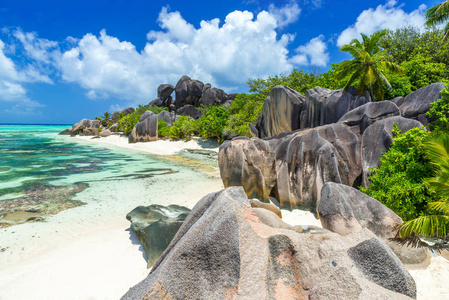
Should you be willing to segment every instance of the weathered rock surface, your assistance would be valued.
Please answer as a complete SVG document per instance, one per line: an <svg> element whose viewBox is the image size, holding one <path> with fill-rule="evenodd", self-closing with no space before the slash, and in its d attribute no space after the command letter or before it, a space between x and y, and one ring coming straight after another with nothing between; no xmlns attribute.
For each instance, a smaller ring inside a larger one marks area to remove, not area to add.
<svg viewBox="0 0 449 300"><path fill-rule="evenodd" d="M345 185L334 183L327 183L323 186L319 208L320 220L323 227L324 228L341 235L347 235L361 230L367 228L383 240L405 265L409 268L425 267L429 265L431 255L429 250L425 247L418 245L411 245L394 240L398 231L398 226L402 223L402 219L391 210L375 199L361 192L356 189Z"/></svg>
<svg viewBox="0 0 449 300"><path fill-rule="evenodd" d="M430 104L442 97L440 93L444 87L444 83L435 83L417 90L404 98L395 100L396 103L401 111L403 117L417 120L426 126L427 126L429 122L429 118L424 114L430 110Z"/></svg>
<svg viewBox="0 0 449 300"><path fill-rule="evenodd" d="M205 106L205 107L216 104L223 104L227 99L227 95L222 89L212 88L210 84L207 84L203 86L202 95L199 101L199 104L201 104Z"/></svg>
<svg viewBox="0 0 449 300"><path fill-rule="evenodd" d="M362 147L361 151L362 155L362 164L363 178L362 185L366 188L369 184L369 177L371 173L368 168L375 167L376 168L380 166L379 162L381 155L389 149L393 141L393 136L391 131L396 123L403 134L412 128L424 126L419 122L412 119L407 119L400 116L390 117L376 122L364 131L362 139Z"/></svg>
<svg viewBox="0 0 449 300"><path fill-rule="evenodd" d="M280 209L275 205L271 203L266 203L262 202L257 199L250 199L249 201L251 205L252 208L260 208L271 211L271 212L275 213L278 217L282 218L282 214Z"/></svg>
<svg viewBox="0 0 449 300"><path fill-rule="evenodd" d="M176 85L175 90L176 99L175 102L177 109L187 104L193 105L194 106L198 106L199 100L201 98L204 85L203 83L197 80L193 80L188 76L185 75L180 79Z"/></svg>
<svg viewBox="0 0 449 300"><path fill-rule="evenodd" d="M408 299L416 297L416 287L412 278L395 255L383 242L367 229L342 237L332 233L304 234L285 228L281 221L274 213L261 209L265 213L271 214L269 219L278 218L278 226L273 227L263 223L251 207L242 188L234 187L210 194L200 200L187 217L170 244L155 264L149 276L126 293L122 299L373 299Z"/></svg>
<svg viewBox="0 0 449 300"><path fill-rule="evenodd" d="M117 123L115 123L108 128L111 132L117 132L117 128L119 124Z"/></svg>
<svg viewBox="0 0 449 300"><path fill-rule="evenodd" d="M141 122L146 119L155 114L154 112L150 111L145 111L141 116L139 120L139 122Z"/></svg>
<svg viewBox="0 0 449 300"><path fill-rule="evenodd" d="M352 186L360 184L362 172L360 158L360 137L351 131L350 127L344 124L332 124L311 129L280 135L264 140L256 138L236 138L231 141L226 141L220 146L219 159L220 173L225 187L232 186L243 186L248 196L268 202L271 195L279 201L281 207L291 209L299 207L316 211L322 187L326 182L337 182Z"/></svg>
<svg viewBox="0 0 449 300"><path fill-rule="evenodd" d="M72 136L77 135L98 135L99 131L98 129L100 126L100 121L98 120L94 120L82 119L82 120L72 126L71 134Z"/></svg>
<svg viewBox="0 0 449 300"><path fill-rule="evenodd" d="M131 230L141 242L147 258L147 267L150 268L157 260L170 243L190 211L188 208L176 205L163 206L159 205L151 205L149 206L140 206L128 213L126 217L131 223Z"/></svg>
<svg viewBox="0 0 449 300"><path fill-rule="evenodd" d="M129 107L122 110L118 110L112 113L112 114L111 118L113 122L117 121L120 114L121 112L125 116L134 112L136 110L132 107Z"/></svg>
<svg viewBox="0 0 449 300"><path fill-rule="evenodd" d="M189 116L194 119L198 119L199 118L201 114L199 110L195 107L192 105L186 105L176 110L176 114L180 116Z"/></svg>
<svg viewBox="0 0 449 300"><path fill-rule="evenodd" d="M157 90L157 96L163 98L161 99L165 100L172 96L171 95L175 89L175 88L173 85L169 84L160 84Z"/></svg>
<svg viewBox="0 0 449 300"><path fill-rule="evenodd" d="M387 118L395 116L400 116L401 113L398 107L393 103L389 101L383 101L379 102L370 102L356 108L348 112L341 117L337 122L346 124L350 126L357 126L360 130L360 134L363 134L366 128L373 124L375 122Z"/></svg>
<svg viewBox="0 0 449 300"><path fill-rule="evenodd" d="M112 134L110 130L108 129L103 129L99 134L99 135L104 137L109 136Z"/></svg>
<svg viewBox="0 0 449 300"><path fill-rule="evenodd" d="M59 135L71 135L72 131L72 129L70 128L68 128L59 133Z"/></svg>
<svg viewBox="0 0 449 300"><path fill-rule="evenodd" d="M263 105L263 111L260 118L259 117L256 125L257 131L257 135L262 138L266 137L270 137L283 132L290 132L299 128L300 121L299 118L303 105L304 100L304 96L289 87L283 86L276 86L271 90L270 95L265 101Z"/></svg>
<svg viewBox="0 0 449 300"><path fill-rule="evenodd" d="M356 89L351 88L344 94L342 89L340 90L331 90L319 87L314 88L306 91L304 105L302 110L300 113L300 125L298 128L304 129L305 128L311 128L328 124L335 123L346 113L368 102L369 97L368 95L360 97L357 93Z"/></svg>
<svg viewBox="0 0 449 300"><path fill-rule="evenodd" d="M321 224L324 228L341 235L347 235L358 231L366 227L379 237L387 239L395 237L398 231L397 227L403 222L401 218L390 209L375 199L363 193L352 187L336 183L330 182L323 185L319 207L319 212Z"/></svg>
<svg viewBox="0 0 449 300"><path fill-rule="evenodd" d="M158 115L153 115L136 124L128 138L129 143L143 142L156 141L158 138Z"/></svg>

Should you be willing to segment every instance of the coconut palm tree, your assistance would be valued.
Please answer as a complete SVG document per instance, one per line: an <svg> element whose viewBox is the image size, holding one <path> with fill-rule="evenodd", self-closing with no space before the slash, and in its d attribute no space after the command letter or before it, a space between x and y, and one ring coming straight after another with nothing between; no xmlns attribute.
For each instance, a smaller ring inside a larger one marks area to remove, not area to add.
<svg viewBox="0 0 449 300"><path fill-rule="evenodd" d="M402 67L390 61L386 60L386 51L380 48L380 44L381 38L386 34L386 30L376 32L369 36L362 33L362 42L355 38L348 44L341 46L340 51L346 52L352 55L354 59L344 61L338 64L336 71L337 73L336 80L342 80L349 77L344 88L344 92L355 83L359 93L361 96L368 90L372 101L373 99L383 100L383 86L387 86L388 89L393 89L383 73L385 71L389 71L393 73L399 74L403 73Z"/></svg>
<svg viewBox="0 0 449 300"><path fill-rule="evenodd" d="M442 3L434 6L430 8L426 11L426 17L427 21L426 21L425 25L430 26L434 26L447 22L446 24L444 28L444 33L443 40L444 42L447 38L449 34L449 21L448 23L449 17L449 0L447 0Z"/></svg>
<svg viewBox="0 0 449 300"><path fill-rule="evenodd" d="M103 116L101 117L102 119L102 125L106 127L109 126L112 120L111 118L111 114L109 112L105 112Z"/></svg>
<svg viewBox="0 0 449 300"><path fill-rule="evenodd" d="M413 234L419 234L425 236L447 237L449 230L449 134L443 134L438 137L425 142L425 147L428 153L431 163L435 166L435 176L428 180L429 183L441 197L441 200L436 202L432 202L428 204L429 207L439 213L439 215L434 215L422 216L412 220L403 223L400 227L400 234L403 239Z"/></svg>

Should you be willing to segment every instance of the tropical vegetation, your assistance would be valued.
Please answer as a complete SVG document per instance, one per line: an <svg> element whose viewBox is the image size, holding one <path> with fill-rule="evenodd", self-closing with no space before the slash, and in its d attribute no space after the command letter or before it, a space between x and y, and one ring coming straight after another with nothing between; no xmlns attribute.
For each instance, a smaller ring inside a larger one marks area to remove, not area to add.
<svg viewBox="0 0 449 300"><path fill-rule="evenodd" d="M447 38L449 34L449 0L447 0L442 3L434 6L427 10L426 13L426 20L427 18L426 25L429 26L434 26L445 23L446 21L446 24L444 28L444 35L443 40L444 42Z"/></svg>

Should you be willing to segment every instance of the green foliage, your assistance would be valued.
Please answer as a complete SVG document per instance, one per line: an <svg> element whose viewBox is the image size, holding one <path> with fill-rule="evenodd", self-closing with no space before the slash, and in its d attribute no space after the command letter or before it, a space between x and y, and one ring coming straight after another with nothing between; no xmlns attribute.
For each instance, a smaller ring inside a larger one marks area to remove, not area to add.
<svg viewBox="0 0 449 300"><path fill-rule="evenodd" d="M263 105L265 99L262 94L238 94L232 103L229 109L229 117L225 127L224 128L224 132L226 136L234 136L234 135L251 137L249 130L249 123L256 122L258 116L262 113L262 109Z"/></svg>
<svg viewBox="0 0 449 300"><path fill-rule="evenodd" d="M431 104L431 109L425 114L431 118L437 119L430 124L430 128L437 131L448 132L449 130L449 87L447 87L441 91L442 98L439 99Z"/></svg>
<svg viewBox="0 0 449 300"><path fill-rule="evenodd" d="M390 149L386 152L382 154L380 161L380 167L371 169L372 174L370 178L371 183L368 188L361 188L361 191L376 199L384 204L395 212L405 221L430 213L427 206L428 203L436 200L435 192L431 189L429 183L424 181L432 175L432 166L426 153L423 142L429 137L430 133L424 128L414 128L401 135L400 130L396 124L392 131L394 135L394 140Z"/></svg>
<svg viewBox="0 0 449 300"><path fill-rule="evenodd" d="M382 72L388 71L395 74L401 74L403 71L399 65L386 59L386 51L381 49L380 42L383 37L386 33L385 31L378 31L369 36L362 33L362 42L355 38L348 44L341 46L340 51L346 52L352 55L353 59L339 63L336 70L337 74L336 79L341 80L350 76L344 88L346 90L351 86L356 85L359 94L363 95L365 91L369 91L372 100L383 100L384 96L384 85L391 91L392 88L388 80Z"/></svg>
<svg viewBox="0 0 449 300"><path fill-rule="evenodd" d="M127 135L131 133L134 127L138 122L140 118L145 111L151 111L157 114L163 111L168 111L168 109L164 107L159 107L153 106L149 107L147 106L139 105L137 109L132 113L125 116L122 112L119 114L117 131L121 131L125 133Z"/></svg>
<svg viewBox="0 0 449 300"><path fill-rule="evenodd" d="M163 120L158 120L158 137L162 138L171 136L170 135L170 127L168 127L168 124Z"/></svg>
<svg viewBox="0 0 449 300"><path fill-rule="evenodd" d="M228 110L222 106L217 105L213 105L203 109L203 113L201 117L197 120L198 132L201 137L206 139L211 138L216 138L220 142L224 141L223 131L225 126L226 126L229 114Z"/></svg>
<svg viewBox="0 0 449 300"><path fill-rule="evenodd" d="M449 0L446 0L442 3L434 6L430 8L426 11L426 19L427 19L425 24L428 26L433 26L446 23L445 25L444 32L443 41L447 40L447 38L449 34L449 22L447 22L449 19Z"/></svg>
<svg viewBox="0 0 449 300"><path fill-rule="evenodd" d="M197 121L192 119L188 116L179 116L177 121L173 123L174 124L170 127L169 128L169 137L172 139L178 140L180 139L185 140L189 140L194 135L198 128Z"/></svg>
<svg viewBox="0 0 449 300"><path fill-rule="evenodd" d="M441 133L435 135L426 142L424 144L429 156L431 164L435 167L435 172L433 177L428 179L427 182L434 188L438 198L437 201L429 203L428 205L430 209L439 214L440 215L432 215L422 216L412 220L403 223L400 228L400 232L402 239L413 234L418 234L426 236L446 237L449 231L449 135L446 133Z"/></svg>
<svg viewBox="0 0 449 300"><path fill-rule="evenodd" d="M261 97L265 98L269 95L272 88L278 85L284 85L289 87L303 94L304 94L306 90L316 87L317 80L319 76L315 74L301 70L294 69L293 72L287 75L281 75L271 76L266 79L259 78L255 79L249 79L248 84L251 92L261 94Z"/></svg>

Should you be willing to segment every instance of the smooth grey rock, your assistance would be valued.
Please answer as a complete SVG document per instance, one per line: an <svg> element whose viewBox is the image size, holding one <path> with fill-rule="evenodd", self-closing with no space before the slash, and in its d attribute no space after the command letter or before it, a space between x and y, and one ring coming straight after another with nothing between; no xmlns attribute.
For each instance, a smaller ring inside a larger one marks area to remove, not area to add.
<svg viewBox="0 0 449 300"><path fill-rule="evenodd" d="M82 120L72 126L71 133L72 136L77 135L98 135L99 131L98 129L101 125L99 120L94 120L82 119Z"/></svg>
<svg viewBox="0 0 449 300"><path fill-rule="evenodd" d="M184 221L190 211L188 208L176 205L163 206L154 204L149 206L140 206L128 213L126 217L131 223L130 227L132 231L141 242L146 254L148 268L152 267L162 253L167 247Z"/></svg>
<svg viewBox="0 0 449 300"><path fill-rule="evenodd" d="M113 122L116 122L118 120L120 113L123 113L123 116L125 116L129 114L134 112L136 110L132 107L128 107L122 110L118 110L113 112L111 118Z"/></svg>
<svg viewBox="0 0 449 300"><path fill-rule="evenodd" d="M346 185L330 182L324 185L321 192L321 198L318 211L320 216L321 223L324 228L341 235L346 235L360 230L366 227L379 237L387 239L395 237L398 231L397 227L403 222L401 218L390 209L375 199L363 193L352 187Z"/></svg>
<svg viewBox="0 0 449 300"><path fill-rule="evenodd" d="M401 115L399 108L391 101L383 101L379 102L370 102L356 108L348 112L339 119L337 123L344 123L350 126L354 126L357 125L360 130L360 133L363 134L364 130L372 124L377 121L387 118Z"/></svg>
<svg viewBox="0 0 449 300"><path fill-rule="evenodd" d="M188 76L184 75L178 82L176 85L175 90L176 100L175 98L176 109L177 109L187 104L193 105L194 106L198 106L200 97L201 98L204 85L203 83L197 80L193 80Z"/></svg>
<svg viewBox="0 0 449 300"><path fill-rule="evenodd" d="M410 94L405 97L402 101L398 101L399 107L401 111L403 117L412 119L420 121L423 125L427 126L430 120L425 114L427 112L430 110L430 103L431 103L441 98L440 90L444 89L445 84L440 82L441 83L435 83L425 87L421 88Z"/></svg>
<svg viewBox="0 0 449 300"><path fill-rule="evenodd" d="M311 128L328 124L335 123L346 113L368 102L369 96L367 95L359 97L356 89L351 88L345 93L343 93L343 89L339 90L331 90L319 87L314 88L306 91L304 105L300 117L300 124L299 128L303 129L307 128Z"/></svg>
<svg viewBox="0 0 449 300"><path fill-rule="evenodd" d="M141 122L146 119L155 114L154 112L150 111L145 111L141 116L139 120L139 122Z"/></svg>
<svg viewBox="0 0 449 300"><path fill-rule="evenodd" d="M132 133L129 135L128 139L129 143L143 142L156 141L158 138L158 115L153 115L148 118L144 119L142 122L138 122L133 129Z"/></svg>
<svg viewBox="0 0 449 300"><path fill-rule="evenodd" d="M271 90L270 95L265 101L263 105L263 112L256 125L256 128L261 138L270 137L283 132L290 132L299 128L300 121L299 118L303 105L304 100L304 96L289 87L283 86L276 86Z"/></svg>
<svg viewBox="0 0 449 300"><path fill-rule="evenodd" d="M201 114L199 110L195 107L192 105L186 105L176 110L176 114L180 116L189 116L194 119L198 119L199 118Z"/></svg>
<svg viewBox="0 0 449 300"><path fill-rule="evenodd" d="M361 151L361 159L363 175L362 185L366 187L370 184L369 177L371 173L368 168L376 168L380 166L379 162L381 155L389 149L393 141L393 136L391 131L396 123L403 134L412 128L424 126L420 122L411 119L407 119L400 116L394 116L396 117L387 118L376 122L367 128L363 133Z"/></svg>
<svg viewBox="0 0 449 300"><path fill-rule="evenodd" d="M160 84L157 90L157 96L165 100L170 97L173 92L174 92L175 88L173 85L169 84Z"/></svg>
<svg viewBox="0 0 449 300"><path fill-rule="evenodd" d="M157 98L151 101L148 105L148 106L152 107L150 106L164 107L165 102L163 101L165 100L160 97Z"/></svg>
<svg viewBox="0 0 449 300"><path fill-rule="evenodd" d="M203 87L202 91L202 95L199 101L199 105L200 103L206 107L212 105L218 105L224 103L227 99L227 94L221 89L213 88L209 85L211 84L207 84Z"/></svg>
<svg viewBox="0 0 449 300"><path fill-rule="evenodd" d="M115 123L109 127L109 131L112 132L116 132L117 130L118 125L120 124L117 123Z"/></svg>
<svg viewBox="0 0 449 300"><path fill-rule="evenodd" d="M167 123L168 126L172 126L172 116L169 112L165 111L161 111L160 113L156 114L157 118L160 120L162 120Z"/></svg>
<svg viewBox="0 0 449 300"><path fill-rule="evenodd" d="M274 213L261 209L251 209L242 187L233 187L206 196L198 202L187 217L170 244L153 267L148 277L128 291L121 299L334 299L409 299L416 296L416 288L413 280L397 258L385 244L367 229L343 237L326 231L318 232L311 231L306 234L298 233L280 220ZM378 276L385 274L389 277Z"/></svg>
<svg viewBox="0 0 449 300"><path fill-rule="evenodd" d="M268 210L274 213L279 217L282 218L282 214L280 209L275 205L271 203L268 203L262 202L257 199L250 199L249 201L251 205L252 208L260 208Z"/></svg>

